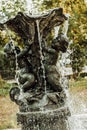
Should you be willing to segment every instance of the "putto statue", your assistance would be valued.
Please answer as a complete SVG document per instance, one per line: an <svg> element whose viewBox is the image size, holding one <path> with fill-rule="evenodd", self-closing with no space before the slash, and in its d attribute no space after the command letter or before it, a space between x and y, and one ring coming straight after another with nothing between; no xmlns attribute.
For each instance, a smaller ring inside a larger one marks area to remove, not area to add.
<svg viewBox="0 0 87 130"><path fill-rule="evenodd" d="M23 39L24 43L24 48L21 50L19 46L15 46L13 42L11 41L5 45L4 50L7 54L9 57L9 55L13 55L16 59L18 63L18 69L16 75L17 80L18 78L18 85L10 89L10 96L11 100L15 102L19 105L20 113L19 112L17 116L18 118L18 122L22 124L22 129L25 130L39 130L37 129L44 130L58 130L59 127L60 129L61 130L67 130L67 127L66 122L63 128L62 123L67 121L65 121L69 113L69 111L67 107L65 107L66 96L63 88L60 82L60 74L58 69L56 66L57 60L58 62L59 52L63 53L67 51L68 45L68 41L64 36L63 34L59 34L56 38L51 41L51 45L49 46L48 47L47 39L48 35L55 26L58 26L62 24L67 19L63 12L62 8L57 8L59 9L54 9L49 11L48 13L36 16L32 16L32 15L28 16L19 11L18 15L15 18L11 19L5 23L4 24L0 24L0 28L5 28L6 26L17 33ZM55 125L52 126L52 122L55 122ZM48 117L46 115L47 110L49 112L47 113ZM61 122L59 122L60 118L61 115ZM44 113L41 113L43 109ZM53 115L51 113L52 111Z"/></svg>

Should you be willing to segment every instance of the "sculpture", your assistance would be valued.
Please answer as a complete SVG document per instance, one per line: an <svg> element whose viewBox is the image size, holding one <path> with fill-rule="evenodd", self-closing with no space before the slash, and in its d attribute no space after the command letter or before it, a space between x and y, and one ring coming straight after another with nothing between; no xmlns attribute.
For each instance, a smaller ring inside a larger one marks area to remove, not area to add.
<svg viewBox="0 0 87 130"><path fill-rule="evenodd" d="M66 120L65 119L69 113L68 109L67 108L63 110L62 109L58 110L58 108L64 107L65 103L66 97L65 93L60 83L60 76L59 72L56 67L57 60L59 55L59 52L66 52L68 46L68 42L66 38L61 34L55 39L52 40L52 42L51 46L47 46L46 40L49 32L51 32L51 31L54 26L58 26L60 25L67 19L63 13L63 12L62 8L54 9L47 13L48 14L43 14L40 16L28 16L20 12L18 14L15 18L10 20L3 24L20 35L21 37L24 41L24 49L22 50L17 46L16 46L11 42L7 44L4 48L4 50L7 54L8 56L13 54L15 57L15 54L19 65L18 78L19 86L14 87L10 90L10 94L11 100L16 102L19 106L20 112L30 112L27 114L31 115L30 111L31 112L41 112L38 114L42 114L41 113L42 108L44 111L48 110L52 110L55 114L57 110L63 112L61 113L66 113L63 120ZM22 117L22 114L23 113L19 114L18 115L18 121L19 123L20 121L23 126L22 130L27 130L27 128L34 129L29 123L31 121L27 121L28 119L26 114L23 115L24 117ZM41 129L45 129L48 130L49 125L45 128L42 123ZM37 114L32 113L32 117L33 119L33 114L39 119ZM25 123L22 122L24 118L25 116L26 120ZM56 127L54 126L56 128L52 128L55 130L59 130L58 129L57 125ZM62 130L68 129L66 127L66 125L63 129L59 128ZM0 28L4 28L4 25L3 27L2 23ZM35 120L37 120L36 117ZM40 129L40 124L39 127ZM38 129L37 127L36 130Z"/></svg>
<svg viewBox="0 0 87 130"><path fill-rule="evenodd" d="M61 85L59 81L60 77L60 75L56 67L56 63L58 58L58 55L59 51L65 52L67 49L68 45L68 41L61 35L60 35L55 39L53 39L51 47L42 46L44 47L42 47L44 55L44 63L46 74L46 79L48 84L47 85L48 87L50 83L50 89L54 91L52 92L61 92L62 90L62 89ZM21 65L19 65L20 68L19 79L18 79L21 85L24 92L29 90L33 88L35 84L35 76L33 72L32 64L30 63L29 62L27 58L26 57L26 52L29 51L28 49L20 51L20 48L16 46L14 46L12 42L5 44L4 51L9 55L10 55L14 53L14 55L16 50L18 61L21 62L22 62L22 68L20 67ZM31 54L27 54L30 59ZM24 66L23 64L24 61ZM12 90L13 92L13 87ZM11 97L13 97L12 95ZM14 100L13 98L12 100ZM44 43L43 44L44 46Z"/></svg>

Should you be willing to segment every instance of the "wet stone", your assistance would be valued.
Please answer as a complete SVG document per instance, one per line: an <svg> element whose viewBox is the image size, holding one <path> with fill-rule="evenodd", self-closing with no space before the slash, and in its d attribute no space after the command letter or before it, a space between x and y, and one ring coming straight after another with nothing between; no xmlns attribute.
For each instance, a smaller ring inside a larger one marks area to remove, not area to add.
<svg viewBox="0 0 87 130"><path fill-rule="evenodd" d="M43 111L36 112L32 112L20 113L22 112L18 113L17 114L17 121L18 121L20 125L21 123L23 127L22 130L28 130L26 129L35 130L39 130L37 129L44 130L59 130L57 129L62 130L67 130L67 121L66 121L68 116L69 116L70 113L69 112L68 108L64 108L66 107L59 109L57 109L53 111L41 112Z"/></svg>
<svg viewBox="0 0 87 130"><path fill-rule="evenodd" d="M69 115L70 117L70 113L67 107L65 107L66 98L66 94L63 90L65 86L65 84L63 87L60 81L61 76L59 72L59 67L57 70L56 64L59 58L60 51L62 53L63 53L67 51L68 45L69 44L67 39L65 38L63 34L58 35L57 37L52 39L51 44L52 45L48 46L47 39L48 36L49 38L49 32L51 32L54 27L57 26L62 25L65 20L67 20L66 16L63 13L63 9L61 8L57 8L51 10L45 14L40 15L36 16L29 15L29 16L20 12L13 19L9 20L5 23L3 24L5 25L16 32L23 40L24 48L21 50L19 46L17 46L11 41L5 45L4 50L6 54L7 54L9 58L12 54L14 56L16 64L16 73L15 77L16 77L17 86L16 86L11 89L9 94L12 101L19 105L19 113L17 113L17 122L22 125L22 130L68 130L67 127L67 119ZM65 83L63 80L63 84Z"/></svg>

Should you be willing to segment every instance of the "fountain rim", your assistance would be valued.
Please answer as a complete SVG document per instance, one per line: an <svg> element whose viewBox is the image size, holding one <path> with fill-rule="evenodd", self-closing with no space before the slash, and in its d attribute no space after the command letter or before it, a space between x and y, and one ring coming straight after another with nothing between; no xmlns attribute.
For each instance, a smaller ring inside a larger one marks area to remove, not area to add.
<svg viewBox="0 0 87 130"><path fill-rule="evenodd" d="M59 11L62 16L63 12L63 8L53 8L55 9L46 10L46 12L44 14L42 11L42 14L34 14L36 15L32 14L29 14L27 15L23 13L24 15L30 18L37 19L45 18L52 14L54 11ZM18 15L22 14L22 12L18 12ZM67 18L64 14L65 20L67 20Z"/></svg>
<svg viewBox="0 0 87 130"><path fill-rule="evenodd" d="M25 115L30 114L42 114L53 113L62 111L62 113L65 109L66 111L69 110L67 106L63 106L65 107L61 107L57 109L49 110L41 110L43 111L39 110L41 111L36 111L24 112L18 112L17 114Z"/></svg>
<svg viewBox="0 0 87 130"><path fill-rule="evenodd" d="M2 21L0 24L0 30L4 30L6 27L6 26L10 21L14 19L18 16L21 16L19 17L23 16L33 20L35 20L33 19L38 20L43 19L50 16L53 12L58 11L60 12L59 16L63 15L64 19L67 20L67 16L63 13L63 8L59 7L61 8L55 8L48 10L46 10L46 13L42 13L41 15L34 15L30 14L28 15L22 12L18 12L17 15L12 18L8 19L7 21L3 23Z"/></svg>

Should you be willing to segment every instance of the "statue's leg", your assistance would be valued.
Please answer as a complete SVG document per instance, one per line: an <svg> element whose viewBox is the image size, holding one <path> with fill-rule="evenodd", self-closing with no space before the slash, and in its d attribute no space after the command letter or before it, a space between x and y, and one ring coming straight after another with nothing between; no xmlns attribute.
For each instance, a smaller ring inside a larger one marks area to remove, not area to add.
<svg viewBox="0 0 87 130"><path fill-rule="evenodd" d="M35 82L35 78L33 74L29 73L24 73L26 74L21 75L21 77L19 81L22 85L23 90L25 91L26 89L26 91L30 89L33 85Z"/></svg>
<svg viewBox="0 0 87 130"><path fill-rule="evenodd" d="M47 80L50 85L52 89L52 90L56 91L60 91L58 92L62 91L62 88L60 82L60 75L56 67L57 66L51 65L50 65L46 67L47 76Z"/></svg>

